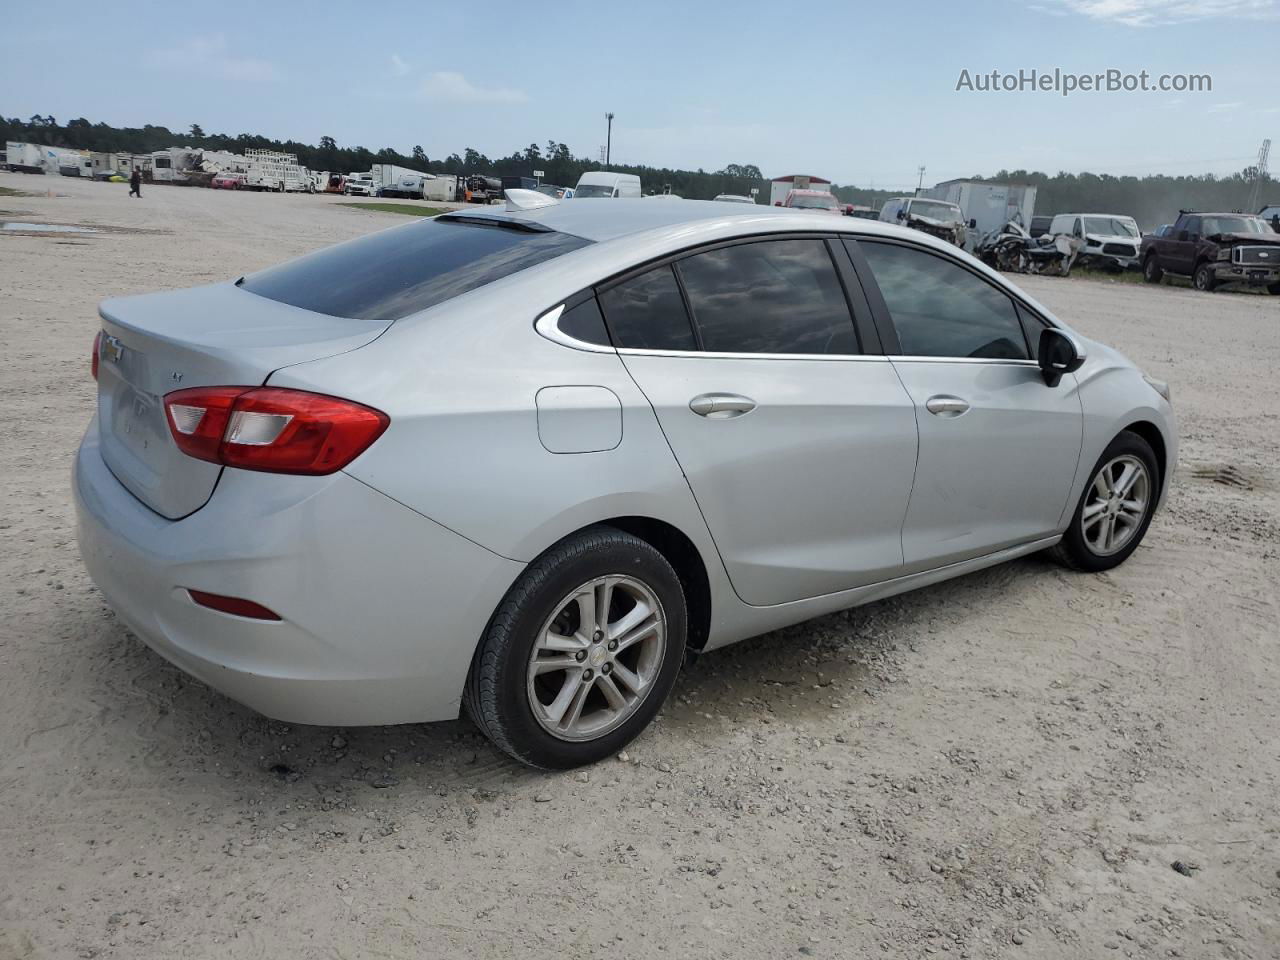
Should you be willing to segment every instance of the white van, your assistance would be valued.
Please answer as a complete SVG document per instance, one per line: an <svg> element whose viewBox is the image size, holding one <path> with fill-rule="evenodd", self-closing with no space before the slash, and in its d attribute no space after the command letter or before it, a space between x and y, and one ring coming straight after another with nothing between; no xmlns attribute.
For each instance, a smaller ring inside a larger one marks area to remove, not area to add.
<svg viewBox="0 0 1280 960"><path fill-rule="evenodd" d="M602 171L590 171L581 175L573 194L573 198L640 198L642 195L640 179L637 175L625 174Z"/></svg>

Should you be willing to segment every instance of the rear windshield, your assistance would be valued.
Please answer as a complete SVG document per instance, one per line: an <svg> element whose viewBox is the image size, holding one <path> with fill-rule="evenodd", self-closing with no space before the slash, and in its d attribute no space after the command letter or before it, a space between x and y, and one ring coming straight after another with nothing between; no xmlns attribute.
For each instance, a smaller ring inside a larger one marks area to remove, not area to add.
<svg viewBox="0 0 1280 960"><path fill-rule="evenodd" d="M382 231L246 277L240 284L241 288L266 298L327 315L390 322L428 308L479 287L587 245L590 240L554 231L532 231L480 223L425 219L406 226Z"/></svg>
<svg viewBox="0 0 1280 960"><path fill-rule="evenodd" d="M813 209L834 209L838 206L833 195L823 195L819 196L809 195L799 195L793 194L789 204L792 208Z"/></svg>

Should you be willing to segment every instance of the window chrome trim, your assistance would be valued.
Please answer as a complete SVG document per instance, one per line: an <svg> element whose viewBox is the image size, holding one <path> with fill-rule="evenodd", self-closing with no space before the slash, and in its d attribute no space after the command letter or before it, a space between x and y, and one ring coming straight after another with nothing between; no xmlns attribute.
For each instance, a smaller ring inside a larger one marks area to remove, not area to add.
<svg viewBox="0 0 1280 960"><path fill-rule="evenodd" d="M817 354L783 353L720 352L690 350L669 350L638 348L619 348L616 352L621 356L649 356L679 358L757 360L779 360L883 362L890 358L877 354Z"/></svg>
<svg viewBox="0 0 1280 960"><path fill-rule="evenodd" d="M1039 368L1038 361L1030 359L1001 358L959 357L903 355L891 355L886 358L892 361L915 362L956 363L1010 365L1018 365Z"/></svg>
<svg viewBox="0 0 1280 960"><path fill-rule="evenodd" d="M564 311L566 304L562 303L541 314L534 322L535 331L545 338L560 345L585 352L600 353L614 353L618 352L610 345L602 345L580 340L567 334L558 327L558 322Z"/></svg>

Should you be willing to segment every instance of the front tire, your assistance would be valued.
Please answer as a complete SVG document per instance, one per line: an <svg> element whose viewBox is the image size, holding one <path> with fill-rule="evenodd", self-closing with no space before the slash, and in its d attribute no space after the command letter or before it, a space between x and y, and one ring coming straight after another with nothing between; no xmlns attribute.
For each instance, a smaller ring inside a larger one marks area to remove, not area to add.
<svg viewBox="0 0 1280 960"><path fill-rule="evenodd" d="M1159 466L1150 444L1137 434L1125 430L1110 443L1095 465L1089 481L1082 494L1063 539L1050 550L1055 559L1067 566L1084 572L1098 572L1111 569L1123 563L1139 546L1150 524L1161 486Z"/></svg>
<svg viewBox="0 0 1280 960"><path fill-rule="evenodd" d="M1143 263L1143 278L1145 282L1153 284L1159 284L1163 278L1163 271L1155 254L1150 254Z"/></svg>
<svg viewBox="0 0 1280 960"><path fill-rule="evenodd" d="M1216 285L1217 281L1212 264L1206 261L1197 266L1193 276L1193 284L1196 289L1205 292L1212 292Z"/></svg>
<svg viewBox="0 0 1280 960"><path fill-rule="evenodd" d="M1280 296L1280 282L1279 282L1268 285L1267 289L1270 294Z"/></svg>
<svg viewBox="0 0 1280 960"><path fill-rule="evenodd" d="M595 526L562 541L533 562L507 593L490 622L473 661L463 703L476 725L498 748L527 765L548 769L566 769L599 761L618 752L649 724L672 688L684 656L687 625L686 603L677 573L662 554L645 541L612 527Z"/></svg>

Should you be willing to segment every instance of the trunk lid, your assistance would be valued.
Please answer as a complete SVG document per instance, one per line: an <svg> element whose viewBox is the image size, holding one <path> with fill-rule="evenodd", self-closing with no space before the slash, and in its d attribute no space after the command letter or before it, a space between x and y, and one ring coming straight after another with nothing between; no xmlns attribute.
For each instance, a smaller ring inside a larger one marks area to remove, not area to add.
<svg viewBox="0 0 1280 960"><path fill-rule="evenodd" d="M286 366L347 352L371 342L391 324L387 321L368 321L327 316L254 295L230 283L104 301L100 307L102 322L98 390L100 440L103 460L121 483L150 508L169 519L179 519L201 508L210 497L223 467L186 456L177 448L169 429L163 403L165 394L184 388L220 385L261 386L272 372Z"/></svg>

